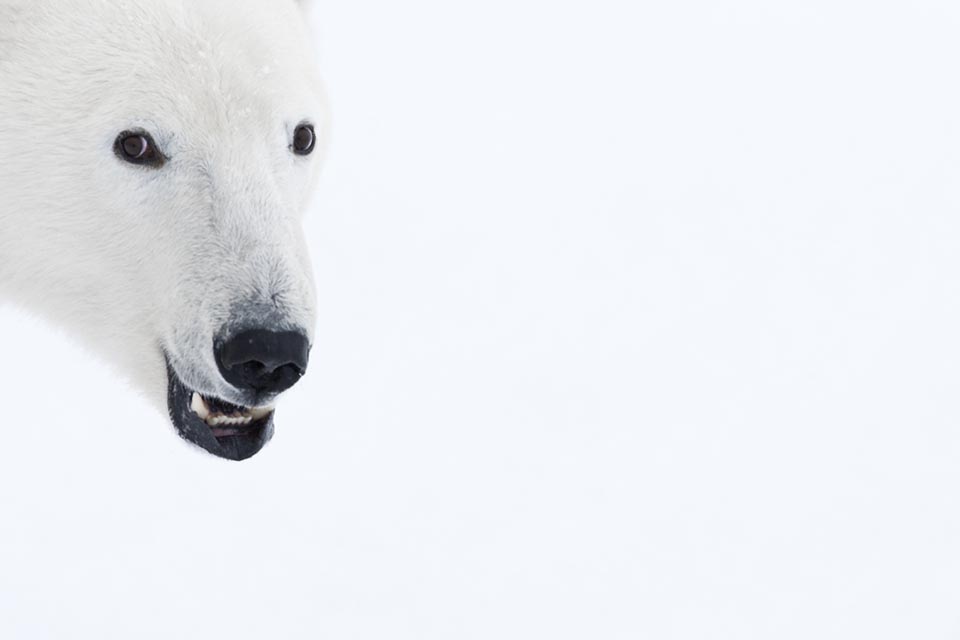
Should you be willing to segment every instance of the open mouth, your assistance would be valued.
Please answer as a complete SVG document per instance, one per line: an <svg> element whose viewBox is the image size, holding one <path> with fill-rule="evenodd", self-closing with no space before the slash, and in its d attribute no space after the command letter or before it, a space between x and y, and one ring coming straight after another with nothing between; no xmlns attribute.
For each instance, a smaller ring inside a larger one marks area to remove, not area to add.
<svg viewBox="0 0 960 640"><path fill-rule="evenodd" d="M168 410L172 421L180 436L192 443L221 458L240 461L251 457L261 450L273 435L273 407L244 407L201 394L186 387L168 362Z"/></svg>

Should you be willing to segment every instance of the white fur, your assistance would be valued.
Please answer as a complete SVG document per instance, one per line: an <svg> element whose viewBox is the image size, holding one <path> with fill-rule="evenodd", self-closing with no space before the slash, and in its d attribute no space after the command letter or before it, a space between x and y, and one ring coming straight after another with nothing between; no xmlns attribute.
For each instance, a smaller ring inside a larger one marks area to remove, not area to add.
<svg viewBox="0 0 960 640"><path fill-rule="evenodd" d="M237 308L255 308L278 327L314 330L315 296L301 225L302 214L317 176L327 132L327 110L300 8L293 0L0 0L0 296L41 314L69 330L112 363L161 407L166 394L165 349L183 381L194 390L229 400L233 392L217 371L211 345L218 331L236 321ZM113 153L114 140L121 131L137 127L149 130L171 162L156 170L123 163ZM289 149L293 130L304 119L315 124L321 148L310 157L295 156Z"/></svg>

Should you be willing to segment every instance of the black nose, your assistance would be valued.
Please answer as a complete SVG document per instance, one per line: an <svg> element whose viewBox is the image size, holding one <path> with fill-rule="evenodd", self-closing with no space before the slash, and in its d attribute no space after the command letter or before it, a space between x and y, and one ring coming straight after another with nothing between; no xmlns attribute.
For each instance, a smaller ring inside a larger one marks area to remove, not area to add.
<svg viewBox="0 0 960 640"><path fill-rule="evenodd" d="M279 393L290 388L303 376L307 367L310 347L306 336L295 331L277 332L262 330L250 330L238 334L218 346L215 350L216 359L222 375L228 382L239 389L252 391L257 394Z"/></svg>

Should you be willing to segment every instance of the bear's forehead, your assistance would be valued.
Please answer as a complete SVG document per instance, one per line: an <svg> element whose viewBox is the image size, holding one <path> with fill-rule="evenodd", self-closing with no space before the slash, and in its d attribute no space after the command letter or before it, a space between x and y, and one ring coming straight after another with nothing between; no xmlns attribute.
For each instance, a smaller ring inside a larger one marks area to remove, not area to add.
<svg viewBox="0 0 960 640"><path fill-rule="evenodd" d="M72 11L62 11L61 0L35 0L17 14L21 20L34 24L60 41L69 40L87 50L94 46L102 50L134 55L167 53L173 55L201 53L207 46L223 50L239 50L249 57L262 57L266 55L297 56L303 53L303 42L306 31L302 12L297 9L293 0L120 0L109 2L102 0L71 0Z"/></svg>
<svg viewBox="0 0 960 640"><path fill-rule="evenodd" d="M83 6L83 11L71 11L69 20L56 9L60 0L37 0L33 36L43 43L32 48L33 55L56 59L56 63L32 66L61 88L62 98L91 104L108 95L114 109L147 115L155 114L196 127L233 125L247 119L277 118L279 111L307 111L322 101L322 90L314 77L312 53L302 16L294 0L122 0L72 0Z"/></svg>
<svg viewBox="0 0 960 640"><path fill-rule="evenodd" d="M126 0L118 3L95 2L100 10L86 19L87 26L74 24L84 41L93 44L85 48L90 59L111 57L111 69L117 70L119 64L133 73L153 72L183 81L192 79L194 84L210 87L211 83L234 83L244 81L260 85L282 81L285 74L295 75L309 67L310 52L301 15L284 0ZM81 33L88 29L96 34L91 39ZM115 7L116 11L105 11L105 7Z"/></svg>

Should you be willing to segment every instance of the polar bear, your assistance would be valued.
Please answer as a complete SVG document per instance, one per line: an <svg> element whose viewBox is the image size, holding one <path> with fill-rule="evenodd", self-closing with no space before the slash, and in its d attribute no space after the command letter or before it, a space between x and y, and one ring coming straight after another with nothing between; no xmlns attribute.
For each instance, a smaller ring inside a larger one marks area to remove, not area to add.
<svg viewBox="0 0 960 640"><path fill-rule="evenodd" d="M295 0L0 0L0 297L49 318L106 359L169 416L179 435L218 457L243 461L258 452L272 436L275 400L304 374L313 338L316 298L301 223L307 201L316 183L328 135L328 109L305 24L304 6Z"/></svg>

